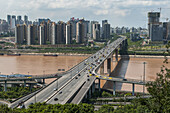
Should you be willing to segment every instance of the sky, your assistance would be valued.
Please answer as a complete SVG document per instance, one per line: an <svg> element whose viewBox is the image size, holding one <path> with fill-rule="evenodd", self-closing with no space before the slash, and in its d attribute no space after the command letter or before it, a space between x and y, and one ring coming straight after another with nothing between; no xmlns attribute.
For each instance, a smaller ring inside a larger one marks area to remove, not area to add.
<svg viewBox="0 0 170 113"><path fill-rule="evenodd" d="M72 17L79 18L83 18L83 17L87 20L96 20L100 22L100 24L102 20L107 19L113 28L117 26L122 27L122 26L129 27L140 27L147 28L147 13L150 11L160 11L160 7L162 8L161 13L161 21L166 21L165 17L170 19L170 0L0 0L0 18L2 19L6 19L7 14L12 15L22 15L20 16L28 15L29 19L33 21L34 20L38 18L49 18L53 21L56 22L60 20L65 22L67 21Z"/></svg>

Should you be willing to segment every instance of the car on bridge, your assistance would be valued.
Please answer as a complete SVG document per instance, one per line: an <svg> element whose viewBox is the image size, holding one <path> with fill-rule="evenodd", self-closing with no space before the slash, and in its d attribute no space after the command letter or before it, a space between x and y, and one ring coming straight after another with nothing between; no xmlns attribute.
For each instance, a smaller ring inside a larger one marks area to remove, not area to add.
<svg viewBox="0 0 170 113"><path fill-rule="evenodd" d="M59 98L54 98L54 101L57 101L58 99Z"/></svg>

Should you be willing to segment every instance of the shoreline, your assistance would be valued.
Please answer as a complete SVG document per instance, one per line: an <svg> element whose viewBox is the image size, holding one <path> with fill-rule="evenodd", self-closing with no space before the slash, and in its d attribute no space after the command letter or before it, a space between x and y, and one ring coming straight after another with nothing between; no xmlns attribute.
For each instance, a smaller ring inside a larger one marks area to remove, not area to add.
<svg viewBox="0 0 170 113"><path fill-rule="evenodd" d="M164 56L149 55L118 55L119 59L120 57L123 58L153 58L164 59L166 57ZM165 56L169 59L170 59L170 56Z"/></svg>
<svg viewBox="0 0 170 113"><path fill-rule="evenodd" d="M92 55L93 54L85 54L71 53L17 53L20 54L22 56L38 56L51 55L66 56L87 56L88 57ZM154 55L118 55L119 59L120 57L123 58L156 58L163 59L166 57L162 56L156 55L158 56ZM5 54L3 55L0 55L0 56L4 56L4 55L7 56L9 55ZM165 56L169 59L170 59L170 56ZM115 57L115 55L112 56Z"/></svg>

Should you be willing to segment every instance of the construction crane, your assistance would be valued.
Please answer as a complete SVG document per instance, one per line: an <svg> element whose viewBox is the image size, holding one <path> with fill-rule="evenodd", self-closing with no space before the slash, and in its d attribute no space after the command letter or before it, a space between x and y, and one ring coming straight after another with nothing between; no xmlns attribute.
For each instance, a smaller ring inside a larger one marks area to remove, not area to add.
<svg viewBox="0 0 170 113"><path fill-rule="evenodd" d="M160 11L161 14L162 9L170 9L170 8L160 8L162 7L158 8Z"/></svg>

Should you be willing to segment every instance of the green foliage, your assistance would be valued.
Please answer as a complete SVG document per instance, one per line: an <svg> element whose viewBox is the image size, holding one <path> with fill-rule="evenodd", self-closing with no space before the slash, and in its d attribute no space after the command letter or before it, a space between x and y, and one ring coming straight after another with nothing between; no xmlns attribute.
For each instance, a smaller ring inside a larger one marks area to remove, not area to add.
<svg viewBox="0 0 170 113"><path fill-rule="evenodd" d="M134 47L132 48L140 47L142 45L143 39L139 40L140 41L135 41L135 42L130 40L130 38L127 39L128 43L128 48Z"/></svg>
<svg viewBox="0 0 170 113"><path fill-rule="evenodd" d="M104 105L96 112L99 113L110 113L114 111L114 107L111 105Z"/></svg>
<svg viewBox="0 0 170 113"><path fill-rule="evenodd" d="M4 92L2 87L2 89L0 92L0 98L3 99L12 99L21 97L30 93L38 89L34 88L31 89L31 90L27 87L8 87L6 93L5 90Z"/></svg>
<svg viewBox="0 0 170 113"><path fill-rule="evenodd" d="M42 103L36 103L32 105L30 105L28 109L19 109L17 108L13 109L13 110L4 105L0 105L0 113L94 113L94 106L90 104L78 104L80 105L74 104L63 104L65 105L57 104L54 105Z"/></svg>
<svg viewBox="0 0 170 113"><path fill-rule="evenodd" d="M107 92L103 91L102 93L102 97L113 97L113 95Z"/></svg>

